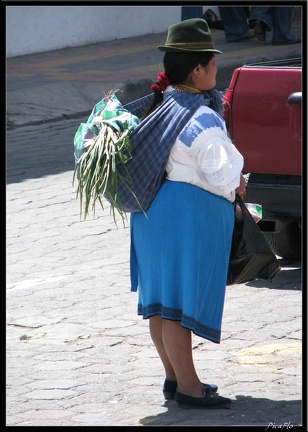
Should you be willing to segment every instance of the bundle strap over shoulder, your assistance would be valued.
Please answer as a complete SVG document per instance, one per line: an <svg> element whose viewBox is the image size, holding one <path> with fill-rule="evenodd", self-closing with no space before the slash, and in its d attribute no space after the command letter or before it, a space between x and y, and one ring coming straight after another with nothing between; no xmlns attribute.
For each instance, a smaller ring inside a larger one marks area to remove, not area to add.
<svg viewBox="0 0 308 432"><path fill-rule="evenodd" d="M218 112L220 108L221 94L216 90L212 90L208 92L197 94L182 92L173 92L167 93L163 102L158 108L141 122L133 131L130 135L131 152L132 158L127 162L126 167L121 166L117 167L121 175L125 177L127 168L131 178L131 187L137 197L141 206L144 211L149 207L162 183L165 177L165 170L170 150L180 132L191 117L198 108L203 105L214 105ZM140 207L133 196L125 186L119 185L118 193L125 212L132 212L141 211ZM133 106L130 106L131 113Z"/></svg>

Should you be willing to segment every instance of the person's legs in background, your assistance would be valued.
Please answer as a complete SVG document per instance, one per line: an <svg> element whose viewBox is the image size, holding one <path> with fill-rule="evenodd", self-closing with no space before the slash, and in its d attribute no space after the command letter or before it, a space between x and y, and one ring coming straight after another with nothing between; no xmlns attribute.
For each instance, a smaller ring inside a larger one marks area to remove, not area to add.
<svg viewBox="0 0 308 432"><path fill-rule="evenodd" d="M272 31L274 21L273 20L273 7L255 7L252 11L249 19L249 23L254 26L254 33L257 39L261 41L266 41L266 32Z"/></svg>
<svg viewBox="0 0 308 432"><path fill-rule="evenodd" d="M219 7L219 10L221 17L227 42L234 42L249 39L255 36L249 32L250 29L244 7Z"/></svg>
<svg viewBox="0 0 308 432"><path fill-rule="evenodd" d="M181 21L192 18L204 18L203 13L203 8L202 6L200 7L195 6L189 7L182 6L181 9Z"/></svg>
<svg viewBox="0 0 308 432"><path fill-rule="evenodd" d="M273 7L274 11L274 23L272 39L272 44L274 45L299 43L300 41L290 32L292 23L292 7Z"/></svg>
<svg viewBox="0 0 308 432"><path fill-rule="evenodd" d="M266 32L273 31L272 36L272 44L275 45L291 44L300 43L300 39L296 38L290 31L292 22L292 7L283 7L279 6L275 7L254 7L248 22L254 25L254 33L258 40L262 41L266 41Z"/></svg>

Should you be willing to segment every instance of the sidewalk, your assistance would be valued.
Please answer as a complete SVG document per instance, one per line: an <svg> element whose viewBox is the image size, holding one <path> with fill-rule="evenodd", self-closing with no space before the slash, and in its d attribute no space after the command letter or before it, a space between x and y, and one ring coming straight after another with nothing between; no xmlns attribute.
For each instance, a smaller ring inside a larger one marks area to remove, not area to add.
<svg viewBox="0 0 308 432"><path fill-rule="evenodd" d="M260 427L264 430L301 428L303 422L302 385L302 310L301 263L281 260L282 271L272 282L258 281L227 287L221 344L215 344L193 336L193 355L198 372L204 381L218 384L221 395L233 399L230 410L182 409L173 401L165 401L162 392L164 375L160 361L149 336L148 323L136 314L136 293L130 293L129 270L129 227L115 226L107 203L105 210L100 209L84 221L80 221L76 189L72 187L73 165L73 137L79 125L81 114L87 119L94 104L110 89L121 88L124 103L148 93L150 84L161 69L161 53L154 47L166 39L164 34L148 36L16 58L8 61L7 119L10 127L7 132L6 251L6 426L100 426L138 427L143 426ZM225 88L234 67L245 62L297 57L301 54L301 45L276 47L253 40L245 43L227 44L221 31L213 31L216 46L226 53L219 59L220 88ZM295 22L292 30L299 36L301 27Z"/></svg>
<svg viewBox="0 0 308 432"><path fill-rule="evenodd" d="M166 32L119 40L43 53L12 58L7 60L7 123L9 128L85 115L86 120L96 102L111 90L120 89L119 98L124 104L152 92L150 88L151 83L156 81L157 75L163 68L162 63L163 53L155 48L166 41ZM254 39L236 43L226 43L223 30L212 29L215 46L224 53L216 56L218 68L217 81L217 88L222 91L228 87L233 71L236 67L255 62L300 57L302 53L302 45L271 46L271 32L264 43ZM292 25L292 31L297 37L301 37L301 19L299 7L296 11Z"/></svg>

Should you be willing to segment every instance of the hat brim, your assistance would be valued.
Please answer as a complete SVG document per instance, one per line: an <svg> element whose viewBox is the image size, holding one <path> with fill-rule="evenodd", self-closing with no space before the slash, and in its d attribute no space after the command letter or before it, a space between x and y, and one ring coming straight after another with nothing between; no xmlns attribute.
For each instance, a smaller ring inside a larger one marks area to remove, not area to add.
<svg viewBox="0 0 308 432"><path fill-rule="evenodd" d="M223 54L223 52L213 48L198 49L194 48L181 48L171 47L161 46L157 46L158 50L162 51L163 52L180 52L178 51L187 52L211 52L217 54Z"/></svg>

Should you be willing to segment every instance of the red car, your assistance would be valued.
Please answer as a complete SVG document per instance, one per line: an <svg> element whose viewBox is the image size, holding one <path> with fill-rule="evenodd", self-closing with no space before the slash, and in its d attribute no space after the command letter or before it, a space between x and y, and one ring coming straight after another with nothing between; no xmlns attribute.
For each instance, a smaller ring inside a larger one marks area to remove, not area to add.
<svg viewBox="0 0 308 432"><path fill-rule="evenodd" d="M290 59L282 61L267 62L244 66L235 69L228 89L225 94L225 110L224 115L230 136L235 145L244 156L244 172L250 174L245 201L262 205L263 217L258 224L275 253L283 258L301 258L301 222L302 206L301 197L302 189L301 185L302 167L302 72L301 59Z"/></svg>

